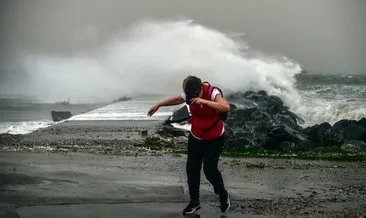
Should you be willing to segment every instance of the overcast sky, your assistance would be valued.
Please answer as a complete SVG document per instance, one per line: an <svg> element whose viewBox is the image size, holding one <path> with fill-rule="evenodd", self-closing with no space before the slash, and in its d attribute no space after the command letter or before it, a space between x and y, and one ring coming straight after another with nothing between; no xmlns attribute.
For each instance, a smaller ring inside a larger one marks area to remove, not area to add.
<svg viewBox="0 0 366 218"><path fill-rule="evenodd" d="M0 47L0 64L9 63L19 51L37 51L51 53L65 53L87 51L96 47L108 39L117 31L138 20L147 18L174 19L185 17L194 20L198 23L218 30L222 32L244 32L249 45L261 51L273 54L282 54L294 59L303 65L307 70L317 72L349 72L366 73L366 0L227 0L223 1L215 0L150 0L102 0L1 0L0 13L1 42Z"/></svg>

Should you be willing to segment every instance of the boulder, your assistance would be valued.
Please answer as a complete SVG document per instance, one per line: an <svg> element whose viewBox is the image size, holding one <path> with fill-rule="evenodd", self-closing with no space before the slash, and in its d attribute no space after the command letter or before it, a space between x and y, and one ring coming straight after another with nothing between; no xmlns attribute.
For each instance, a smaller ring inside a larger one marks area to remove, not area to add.
<svg viewBox="0 0 366 218"><path fill-rule="evenodd" d="M366 152L366 142L360 141L356 141L348 140L350 141L346 141L341 147L342 149L347 150L363 152Z"/></svg>
<svg viewBox="0 0 366 218"><path fill-rule="evenodd" d="M309 140L317 147L321 147L326 146L324 139L324 137L327 131L331 129L332 127L329 123L325 122L325 123L314 125L316 126L309 127L305 129L304 128L304 133L307 135Z"/></svg>
<svg viewBox="0 0 366 218"><path fill-rule="evenodd" d="M345 140L362 141L366 142L366 128L359 124L362 124L362 122L358 122L354 120L340 120L333 125L328 134L328 137L332 137L333 138L341 143Z"/></svg>
<svg viewBox="0 0 366 218"><path fill-rule="evenodd" d="M157 131L157 135L158 134L165 137L174 137L185 136L187 135L187 131L182 129L176 128L170 125L164 125Z"/></svg>
<svg viewBox="0 0 366 218"><path fill-rule="evenodd" d="M284 104L282 100L278 97L273 95L269 96L265 91L253 92L255 91L248 91L244 93L240 92L234 93L228 96L227 99L229 101L233 104L241 105L243 109L244 108L253 108L253 107L257 108L262 111L265 111L273 113L277 113L284 110L288 110L288 109Z"/></svg>
<svg viewBox="0 0 366 218"><path fill-rule="evenodd" d="M51 115L54 122L56 122L64 120L69 118L73 116L72 115L70 111L51 111Z"/></svg>
<svg viewBox="0 0 366 218"><path fill-rule="evenodd" d="M358 121L358 125L362 126L362 127L366 128L366 118L363 118Z"/></svg>
<svg viewBox="0 0 366 218"><path fill-rule="evenodd" d="M172 123L176 123L185 121L189 119L191 115L190 114L187 106L185 105L183 106L177 110L173 112L173 113L166 121L167 124Z"/></svg>
<svg viewBox="0 0 366 218"><path fill-rule="evenodd" d="M143 137L148 136L148 130L143 130L142 129L141 134Z"/></svg>
<svg viewBox="0 0 366 218"><path fill-rule="evenodd" d="M303 133L296 130L286 125L282 124L274 127L268 134L267 142L264 146L264 148L269 149L279 149L281 144L281 143L286 142L295 143L293 144L298 145L308 143L308 141L307 137Z"/></svg>
<svg viewBox="0 0 366 218"><path fill-rule="evenodd" d="M244 93L234 93L227 97L229 101L237 103L240 107L233 109L226 121L226 128L230 128L232 138L227 140L228 146L237 148L244 147L257 147L271 149L279 149L280 144L286 141L295 145L300 142L302 143L307 142L307 137L303 132L302 134L303 129L298 123L299 117L287 109L281 99L276 96L270 96L264 91L255 92L251 91ZM287 147L292 148L293 145Z"/></svg>
<svg viewBox="0 0 366 218"><path fill-rule="evenodd" d="M288 151L293 151L297 148L296 147L295 143L287 141L284 141L279 144L279 149L283 151L290 152Z"/></svg>

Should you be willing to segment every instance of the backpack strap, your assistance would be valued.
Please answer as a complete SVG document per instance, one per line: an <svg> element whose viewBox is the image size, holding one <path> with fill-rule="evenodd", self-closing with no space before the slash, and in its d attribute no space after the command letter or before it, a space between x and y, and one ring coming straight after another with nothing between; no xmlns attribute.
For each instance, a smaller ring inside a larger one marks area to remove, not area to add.
<svg viewBox="0 0 366 218"><path fill-rule="evenodd" d="M204 96L204 98L211 100L211 97L214 89L217 89L220 93L223 98L223 93L221 89L215 86L211 86L211 84L209 82L205 81L201 83L203 84L207 84L209 88L208 87L208 92L205 94L209 96Z"/></svg>
<svg viewBox="0 0 366 218"><path fill-rule="evenodd" d="M224 97L223 94L222 90L220 88L216 87L213 88L215 88L219 91L222 97Z"/></svg>
<svg viewBox="0 0 366 218"><path fill-rule="evenodd" d="M206 82L202 82L202 84L207 84L208 86L208 92L203 94L206 94L206 96L202 96L205 98L211 100L212 93L214 89L220 90L219 91L222 97L224 97L220 88L215 86L211 86L211 84L209 82L205 81Z"/></svg>
<svg viewBox="0 0 366 218"><path fill-rule="evenodd" d="M205 81L206 82L202 82L203 87L204 91L203 89L203 98L206 99L211 100L211 98L209 97L211 93L212 93L211 88L212 87L209 82ZM208 86L207 90L205 90L205 85L209 85Z"/></svg>

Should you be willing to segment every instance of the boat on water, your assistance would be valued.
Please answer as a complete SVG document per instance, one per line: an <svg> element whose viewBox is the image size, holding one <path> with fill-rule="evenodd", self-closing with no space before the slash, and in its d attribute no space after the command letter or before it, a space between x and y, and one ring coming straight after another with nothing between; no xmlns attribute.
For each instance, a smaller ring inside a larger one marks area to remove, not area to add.
<svg viewBox="0 0 366 218"><path fill-rule="evenodd" d="M67 101L63 101L55 102L55 104L60 105L71 105L70 100L70 99L69 97Z"/></svg>
<svg viewBox="0 0 366 218"><path fill-rule="evenodd" d="M129 97L124 96L117 99L115 99L114 98L113 103L124 101L128 101L132 99L133 98Z"/></svg>

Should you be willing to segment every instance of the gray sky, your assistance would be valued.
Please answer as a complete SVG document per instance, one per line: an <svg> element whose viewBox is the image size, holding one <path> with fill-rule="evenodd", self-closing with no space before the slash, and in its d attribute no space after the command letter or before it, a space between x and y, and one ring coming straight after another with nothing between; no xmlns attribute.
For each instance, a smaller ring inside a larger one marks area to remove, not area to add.
<svg viewBox="0 0 366 218"><path fill-rule="evenodd" d="M112 98L139 93L150 93L153 86L156 93L177 92L182 78L193 71L208 79L234 89L245 90L256 84L256 88L266 89L281 87L291 90L292 78L285 68L264 68L255 64L239 62L229 58L231 54L222 54L221 45L229 49L231 40L226 37L216 40L221 34L207 30L200 32L195 28L186 32L171 36L167 42L165 33L170 30L159 30L162 35L149 31L135 35L128 31L134 39L131 43L119 35L124 30L129 30L137 21L153 19L175 21L182 18L192 19L198 24L226 33L244 33L249 46L257 51L271 55L284 55L300 63L304 69L314 73L366 73L366 0L210 0L130 0L2 0L0 4L0 94L37 96L40 101L49 102L71 98L73 102L96 102L107 101ZM195 56L191 51L206 52L199 56ZM264 77L271 84L260 83ZM24 52L29 55L24 60ZM183 52L186 47L189 53Z"/></svg>
<svg viewBox="0 0 366 218"><path fill-rule="evenodd" d="M123 0L22 0L1 0L0 22L1 28L0 60L7 63L20 51L61 52L67 54L71 52L87 51L101 44L117 31L129 25L134 21L145 18L156 18L177 19L180 15L192 19L198 23L225 32L244 32L250 46L262 51L277 54L282 54L294 59L304 65L309 71L320 72L351 72L366 73L366 0L360 0L228 0L224 1L214 0L187 0L183 1L167 0L156 0L152 1L140 0L127 1Z"/></svg>

